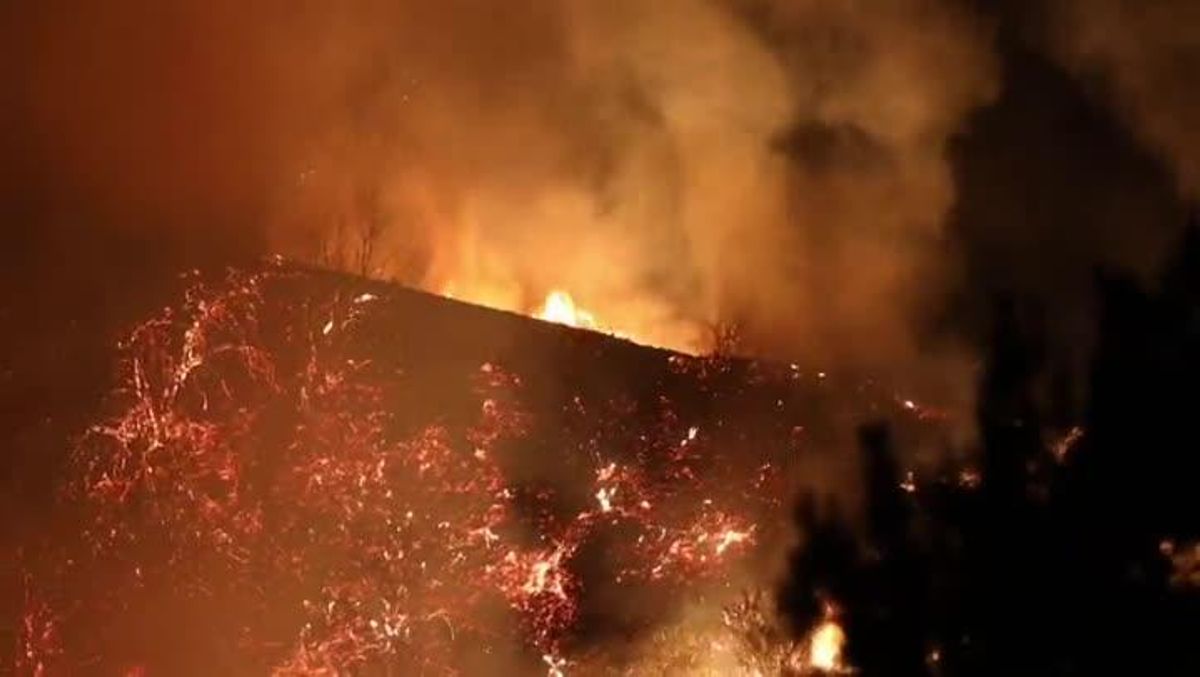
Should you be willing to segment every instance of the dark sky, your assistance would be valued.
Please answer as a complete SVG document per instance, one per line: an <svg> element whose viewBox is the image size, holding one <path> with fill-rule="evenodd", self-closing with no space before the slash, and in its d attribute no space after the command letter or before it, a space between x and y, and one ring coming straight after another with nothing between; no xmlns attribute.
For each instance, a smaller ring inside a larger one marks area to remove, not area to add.
<svg viewBox="0 0 1200 677"><path fill-rule="evenodd" d="M6 236L0 249L0 407L7 440L15 433L17 453L38 453L46 420L77 415L94 401L119 331L167 300L180 271L246 261L272 252L271 237L261 223L277 188L273 173L294 164L312 127L321 123L324 103L303 98L307 74L277 70L271 12L209 3L121 3L120 8L50 1L4 4L0 17L0 212ZM1014 292L1041 304L1064 351L1086 342L1091 313L1091 275L1099 264L1151 273L1185 221L1189 138L1170 144L1187 127L1176 120L1196 109L1176 93L1152 106L1156 82L1173 92L1197 54L1198 24L1161 42L1175 51L1163 57L1109 38L1123 25L1075 25L1040 9L1041 4L979 1L961 6L993 29L1002 82L996 99L971 114L949 148L956 192L942 250L952 281L923 308L941 330L977 338L985 334L989 299L999 292ZM1145 21L1133 21L1128 32L1170 30L1189 16L1186 3L1148 2ZM1122 18L1117 10L1095 12L1096 22ZM1054 4L1070 18L1078 3L1063 0ZM383 65L371 77L397 77ZM371 87L367 80L346 90Z"/></svg>
<svg viewBox="0 0 1200 677"><path fill-rule="evenodd" d="M1103 76L1074 77L1048 55L1042 44L1046 28L1037 3L1001 3L992 1L979 3L1000 23L996 46L1004 61L1004 90L996 102L973 113L966 131L951 147L959 192L950 224L958 284L946 306L939 308L960 329L984 341L991 307L988 300L999 294L1015 294L1040 307L1058 350L1084 355L1092 324L1095 273L1100 269L1130 271L1150 283L1165 254L1178 239L1189 212L1168 161L1141 141L1108 94Z"/></svg>

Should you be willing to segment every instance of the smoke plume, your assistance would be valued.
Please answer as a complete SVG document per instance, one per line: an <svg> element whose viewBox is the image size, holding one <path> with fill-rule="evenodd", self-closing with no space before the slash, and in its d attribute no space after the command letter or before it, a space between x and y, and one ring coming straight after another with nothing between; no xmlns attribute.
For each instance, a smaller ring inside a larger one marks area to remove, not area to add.
<svg viewBox="0 0 1200 677"><path fill-rule="evenodd" d="M578 2L481 8L475 3L356 8L317 22L327 78L315 88L333 106L297 178L290 217L276 220L276 247L502 308L529 311L553 288L565 289L611 328L671 347L702 347L716 323L737 323L754 351L882 364L913 358L918 299L940 283L937 253L943 219L955 193L944 147L968 113L995 94L995 71L984 30L948 3L908 0L874 3L661 1Z"/></svg>
<svg viewBox="0 0 1200 677"><path fill-rule="evenodd" d="M1200 130L1194 122L1200 114L1200 95L1195 86L1195 74L1200 65L1200 5L1186 0L1161 0L1133 3L1116 0L1060 0L1052 5L1051 40L1057 56L1077 75L1100 82L1120 111L1145 143L1159 153L1176 172L1180 193L1194 201L1200 194Z"/></svg>
<svg viewBox="0 0 1200 677"><path fill-rule="evenodd" d="M438 2L364 0L337 4L185 2L151 6L129 1L89 10L48 3L29 9L10 45L22 60L14 127L30 131L17 145L50 193L55 219L128 233L171 231L177 258L190 265L205 250L269 251L398 281L506 309L531 312L551 289L565 289L607 327L662 346L704 349L715 325L738 324L749 352L878 366L916 359L921 300L942 283L941 228L955 191L945 146L970 112L995 96L997 76L987 30L959 5L938 0L890 0L874 3L753 0Z"/></svg>

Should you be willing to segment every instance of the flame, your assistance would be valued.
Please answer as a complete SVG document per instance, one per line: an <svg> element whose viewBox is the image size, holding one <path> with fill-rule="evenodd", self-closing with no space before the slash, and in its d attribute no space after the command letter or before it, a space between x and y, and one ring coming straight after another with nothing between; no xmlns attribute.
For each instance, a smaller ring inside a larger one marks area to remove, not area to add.
<svg viewBox="0 0 1200 677"><path fill-rule="evenodd" d="M829 672L842 670L842 653L846 638L844 631L835 621L828 619L821 623L811 635L809 653L809 662L813 668Z"/></svg>
<svg viewBox="0 0 1200 677"><path fill-rule="evenodd" d="M827 603L824 608L824 617L800 645L791 660L793 669L801 674L821 673L826 674L844 674L854 672L845 664L843 654L847 638L845 632L836 619L837 609L831 604Z"/></svg>
<svg viewBox="0 0 1200 677"><path fill-rule="evenodd" d="M548 294L541 309L535 316L540 319L577 328L594 329L600 328L593 314L577 306L569 293L559 290L554 290Z"/></svg>
<svg viewBox="0 0 1200 677"><path fill-rule="evenodd" d="M710 352L712 347L708 324L696 319L683 318L644 300L640 302L609 297L603 301L594 297L587 300L601 305L601 314L594 308L585 308L564 288L551 288L540 304L530 303L526 288L519 285L500 285L474 279L444 281L430 287L431 291L447 298L523 315L564 326L601 332L616 338L696 356Z"/></svg>

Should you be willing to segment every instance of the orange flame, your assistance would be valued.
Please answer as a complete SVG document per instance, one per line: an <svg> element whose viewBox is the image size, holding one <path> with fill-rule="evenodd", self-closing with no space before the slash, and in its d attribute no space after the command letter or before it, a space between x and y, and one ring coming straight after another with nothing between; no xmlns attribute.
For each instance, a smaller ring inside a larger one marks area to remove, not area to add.
<svg viewBox="0 0 1200 677"><path fill-rule="evenodd" d="M654 346L692 355L704 354L711 348L706 325L670 314L653 305L609 298L606 304L596 298L587 299L589 303L600 303L600 309L583 307L571 293L562 288L551 289L540 303L530 303L524 287L475 281L448 280L434 287L440 295L465 302L524 315L556 324L603 333L613 337L645 345Z"/></svg>
<svg viewBox="0 0 1200 677"><path fill-rule="evenodd" d="M559 290L554 290L548 294L541 309L536 315L539 319L578 328L597 329L598 325L593 314L577 306L569 293Z"/></svg>
<svg viewBox="0 0 1200 677"><path fill-rule="evenodd" d="M835 621L827 619L820 624L813 633L810 640L809 657L809 662L815 669L830 672L842 670L842 653L846 638L844 631Z"/></svg>
<svg viewBox="0 0 1200 677"><path fill-rule="evenodd" d="M845 674L855 672L844 663L844 649L847 639L845 632L836 620L837 610L833 605L826 603L824 610L824 617L801 644L792 658L792 667L802 674Z"/></svg>

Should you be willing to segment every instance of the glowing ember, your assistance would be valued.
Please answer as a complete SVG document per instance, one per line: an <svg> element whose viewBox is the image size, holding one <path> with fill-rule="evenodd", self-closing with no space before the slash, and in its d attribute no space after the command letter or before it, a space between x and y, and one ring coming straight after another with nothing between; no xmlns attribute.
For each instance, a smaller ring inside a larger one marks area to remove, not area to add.
<svg viewBox="0 0 1200 677"><path fill-rule="evenodd" d="M253 274L232 273L222 284L193 286L184 305L136 328L122 347L121 371L107 417L90 427L72 451L67 498L85 519L81 551L57 556L59 581L104 577L105 584L85 587L67 606L52 606L43 592L61 583L30 581L20 649L23 665L68 672L91 660L126 672L129 666L98 648L118 643L141 664L155 654L127 631L148 605L161 614L192 618L219 603L238 623L205 623L238 661L280 674L344 673L389 668L404 674L447 674L459 671L463 645L485 656L503 644L525 647L554 675L565 674L576 657L562 653L581 616L582 573L576 555L596 542L606 543L602 560L585 563L594 584L671 587L719 582L762 535L757 519L783 510L779 462L718 444L719 432L702 435L662 397L631 426L629 404L574 395L561 434L582 453L555 461L584 480L584 492L516 480L535 421L523 407L523 380L491 359L474 370L450 401L427 404L434 416L407 413L430 397L425 384L399 377L400 370L375 358L377 314L389 304L386 294L335 291L327 297L288 293L296 276L279 268ZM550 295L544 316L577 326L594 325L594 318L574 307L566 294ZM669 369L709 370L709 362L670 356ZM159 657L148 671L173 672ZM452 423L437 411L462 411ZM772 453L795 453L786 443Z"/></svg>
<svg viewBox="0 0 1200 677"><path fill-rule="evenodd" d="M717 555L722 555L732 545L745 542L749 539L751 533L747 532L736 531L731 529L722 533L718 539L715 550Z"/></svg>
<svg viewBox="0 0 1200 677"><path fill-rule="evenodd" d="M52 564L28 579L18 648L22 666L50 674L100 671L175 674L223 655L224 665L277 674L472 674L499 654L519 656L514 674L588 672L590 662L607 660L577 649L615 590L672 601L702 589L712 612L760 547L785 542L792 463L804 441L790 401L772 393L769 407L745 406L744 391L710 380L751 378L777 388L801 387L788 371L736 375L732 361L645 352L642 365L676 387L639 399L582 383L564 393L558 371L541 375L537 356L515 364L516 357L490 353L429 365L422 355L388 351L402 325L388 313L403 293L346 282L321 287L303 272L271 267L209 283L197 280L182 304L138 326L122 344L116 385L101 416L72 447L63 503L80 517L80 538L45 556ZM686 663L714 674L778 674L800 653L805 672L840 666L843 634L831 615L800 644L777 627L769 644L737 639L765 628L769 614L749 605L715 622L663 654L693 653ZM182 627L202 627L214 651L186 656L157 649ZM546 316L577 325L595 323L563 294L548 299ZM743 433L753 427L783 434L751 441ZM653 610L646 627L675 622ZM148 617L185 619L187 624L144 623Z"/></svg>
<svg viewBox="0 0 1200 677"><path fill-rule="evenodd" d="M526 581L520 591L530 596L548 593L565 600L567 596L565 585L565 575L562 569L562 559L566 549L561 546L549 553L535 555L529 566L529 573ZM515 552L509 552L509 561L516 562L518 557Z"/></svg>
<svg viewBox="0 0 1200 677"><path fill-rule="evenodd" d="M544 654L542 657L543 661L547 666L547 677L566 677L565 667L567 663L566 660L551 654Z"/></svg>
<svg viewBox="0 0 1200 677"><path fill-rule="evenodd" d="M541 309L536 315L539 319L578 328L597 329L598 325L593 315L587 311L577 307L571 296L566 291L555 290L548 294Z"/></svg>
<svg viewBox="0 0 1200 677"><path fill-rule="evenodd" d="M612 511L612 501L617 489L611 489L603 487L596 493L596 497L601 507L601 511L607 513Z"/></svg>
<svg viewBox="0 0 1200 677"><path fill-rule="evenodd" d="M1075 449L1084 436L1084 429L1078 426L1074 426L1058 439L1052 442L1050 446L1051 452L1058 462L1064 462L1069 454Z"/></svg>
<svg viewBox="0 0 1200 677"><path fill-rule="evenodd" d="M963 489L972 490L978 489L982 483L982 476L978 470L966 468L959 471L958 476L958 483Z"/></svg>
<svg viewBox="0 0 1200 677"><path fill-rule="evenodd" d="M1168 539L1160 543L1160 553L1169 560L1172 569L1170 577L1170 582L1173 587L1194 590L1200 590L1200 542L1195 542L1188 544L1180 544Z"/></svg>

